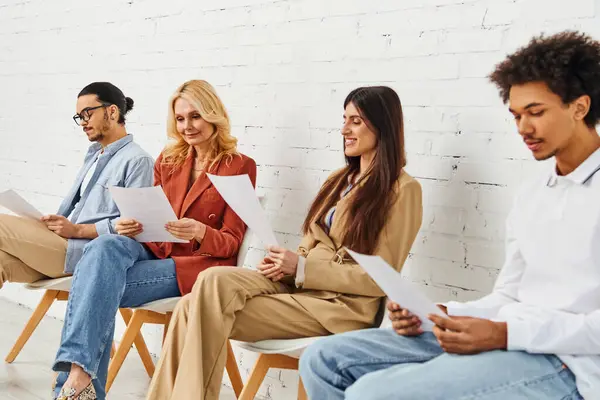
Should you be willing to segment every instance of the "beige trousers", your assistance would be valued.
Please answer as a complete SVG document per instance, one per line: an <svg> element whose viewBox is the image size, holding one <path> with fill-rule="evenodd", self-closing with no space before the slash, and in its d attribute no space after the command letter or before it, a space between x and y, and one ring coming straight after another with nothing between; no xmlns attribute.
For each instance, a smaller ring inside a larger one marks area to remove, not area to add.
<svg viewBox="0 0 600 400"><path fill-rule="evenodd" d="M191 293L183 297L174 311L164 347L150 386L147 400L181 400L218 399L227 356L227 338L245 341L255 341L269 339L287 339L331 334L319 322L290 295L290 288L282 283L274 283L257 272L248 269L227 267L212 267L200 273Z"/></svg>
<svg viewBox="0 0 600 400"><path fill-rule="evenodd" d="M50 231L42 222L10 215L0 214L0 289L6 281L28 283L49 277L54 278L65 276L63 272L67 246L67 240Z"/></svg>

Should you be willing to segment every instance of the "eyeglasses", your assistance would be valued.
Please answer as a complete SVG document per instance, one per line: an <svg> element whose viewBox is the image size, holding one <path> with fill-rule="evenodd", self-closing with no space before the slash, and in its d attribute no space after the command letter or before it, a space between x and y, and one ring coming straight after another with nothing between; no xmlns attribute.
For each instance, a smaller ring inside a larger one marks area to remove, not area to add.
<svg viewBox="0 0 600 400"><path fill-rule="evenodd" d="M89 107L85 108L78 114L76 114L72 117L74 121L77 125L81 125L81 121L88 122L90 119L92 114L91 111L101 108L108 107L111 105L109 104L101 104L103 105L93 107Z"/></svg>

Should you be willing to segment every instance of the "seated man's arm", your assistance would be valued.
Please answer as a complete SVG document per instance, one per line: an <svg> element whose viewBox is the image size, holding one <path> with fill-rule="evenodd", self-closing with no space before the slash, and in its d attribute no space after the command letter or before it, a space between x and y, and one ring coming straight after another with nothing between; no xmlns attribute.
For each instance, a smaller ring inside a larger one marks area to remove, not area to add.
<svg viewBox="0 0 600 400"><path fill-rule="evenodd" d="M531 353L556 354L561 355L600 355L600 309L587 314L577 314L561 311L544 309L520 304L509 305L502 311L500 317L507 322L508 338L507 346L508 350L522 350Z"/></svg>

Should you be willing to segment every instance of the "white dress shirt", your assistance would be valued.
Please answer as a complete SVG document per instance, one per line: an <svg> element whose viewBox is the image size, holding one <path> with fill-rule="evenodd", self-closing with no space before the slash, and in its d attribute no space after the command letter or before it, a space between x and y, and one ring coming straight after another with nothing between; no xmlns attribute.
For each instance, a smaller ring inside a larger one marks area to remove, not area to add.
<svg viewBox="0 0 600 400"><path fill-rule="evenodd" d="M576 377L578 392L587 399L600 399L600 171L600 148L568 176L558 176L555 168L548 174L525 185L517 197L507 223L506 261L491 294L479 300L465 303L451 302L447 304L449 315L469 315L506 322L508 327L508 350L520 350L532 353L556 354Z"/></svg>

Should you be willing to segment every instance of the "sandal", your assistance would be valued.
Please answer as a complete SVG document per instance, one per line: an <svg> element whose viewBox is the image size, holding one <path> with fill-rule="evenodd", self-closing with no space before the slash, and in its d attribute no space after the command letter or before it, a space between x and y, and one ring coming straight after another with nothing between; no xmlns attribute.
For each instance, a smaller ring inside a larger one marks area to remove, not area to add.
<svg viewBox="0 0 600 400"><path fill-rule="evenodd" d="M77 395L75 395L76 391L74 388L63 386L56 400L97 400L97 396L92 381Z"/></svg>

